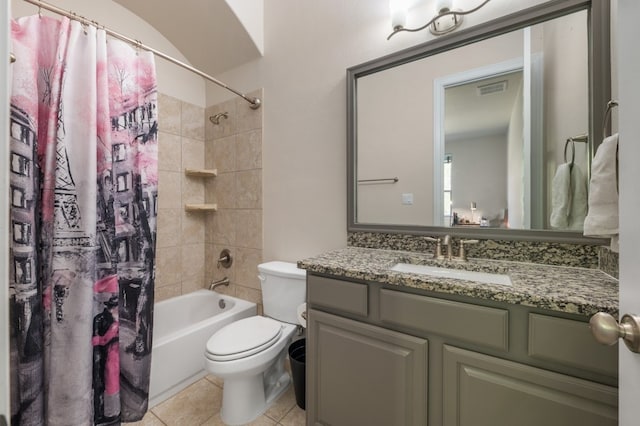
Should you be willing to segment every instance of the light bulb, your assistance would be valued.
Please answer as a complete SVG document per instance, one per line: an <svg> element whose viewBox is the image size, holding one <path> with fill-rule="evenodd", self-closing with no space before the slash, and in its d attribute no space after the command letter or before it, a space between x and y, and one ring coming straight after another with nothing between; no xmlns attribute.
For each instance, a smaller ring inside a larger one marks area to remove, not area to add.
<svg viewBox="0 0 640 426"><path fill-rule="evenodd" d="M436 12L439 13L444 9L447 9L447 11L453 10L453 1L451 0L436 0Z"/></svg>
<svg viewBox="0 0 640 426"><path fill-rule="evenodd" d="M389 5L390 9L391 23L393 29L402 28L406 25L407 12L408 8L408 0L390 0Z"/></svg>

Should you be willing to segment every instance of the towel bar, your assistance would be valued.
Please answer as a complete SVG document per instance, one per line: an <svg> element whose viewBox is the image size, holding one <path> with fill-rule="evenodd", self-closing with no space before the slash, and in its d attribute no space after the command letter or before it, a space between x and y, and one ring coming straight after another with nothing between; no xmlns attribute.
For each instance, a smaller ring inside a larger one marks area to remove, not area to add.
<svg viewBox="0 0 640 426"><path fill-rule="evenodd" d="M397 183L400 179L398 177L392 177L394 178L389 178L369 179L361 179L356 182L360 183L364 183L381 182Z"/></svg>
<svg viewBox="0 0 640 426"><path fill-rule="evenodd" d="M575 142L583 143L587 143L588 141L588 136L587 134L584 134L580 135L568 138L566 141L564 149L564 160L566 164L567 162L567 149L569 145L569 143L571 143L572 149L572 156L570 164L570 166L573 166L575 158Z"/></svg>
<svg viewBox="0 0 640 426"><path fill-rule="evenodd" d="M607 136L609 132L607 132L613 108L618 106L618 102L614 100L610 100L607 104L607 105L603 121L603 136L605 137Z"/></svg>

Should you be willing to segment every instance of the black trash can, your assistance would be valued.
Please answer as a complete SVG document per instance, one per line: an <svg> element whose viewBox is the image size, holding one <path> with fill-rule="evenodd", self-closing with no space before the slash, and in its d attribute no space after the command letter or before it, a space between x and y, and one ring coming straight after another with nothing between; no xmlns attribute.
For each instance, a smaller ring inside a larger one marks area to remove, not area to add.
<svg viewBox="0 0 640 426"><path fill-rule="evenodd" d="M304 410L305 408L305 369L306 347L306 339L302 338L291 343L288 349L293 383L296 401L297 405Z"/></svg>

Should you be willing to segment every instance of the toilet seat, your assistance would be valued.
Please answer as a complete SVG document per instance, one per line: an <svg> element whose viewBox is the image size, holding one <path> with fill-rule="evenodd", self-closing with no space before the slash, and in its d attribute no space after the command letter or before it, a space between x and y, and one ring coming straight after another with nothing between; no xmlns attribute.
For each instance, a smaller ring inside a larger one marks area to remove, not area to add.
<svg viewBox="0 0 640 426"><path fill-rule="evenodd" d="M262 351L271 346L278 341L282 334L282 324L275 320L261 316L254 316L234 322L224 327L213 335L206 344L206 356L209 360L216 361L230 361L244 358Z"/></svg>

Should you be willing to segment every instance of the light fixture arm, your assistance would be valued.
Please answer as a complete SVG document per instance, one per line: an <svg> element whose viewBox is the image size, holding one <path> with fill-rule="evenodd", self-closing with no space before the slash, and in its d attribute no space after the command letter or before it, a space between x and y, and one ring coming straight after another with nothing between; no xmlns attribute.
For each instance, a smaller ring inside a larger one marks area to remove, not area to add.
<svg viewBox="0 0 640 426"><path fill-rule="evenodd" d="M491 0L484 0L483 2L474 8L466 11L461 11L451 10L441 13L435 16L423 26L416 28L411 28L397 27L391 32L387 38L388 41L391 37L400 32L418 32L423 30L431 26L434 22L446 16L453 15L455 19L459 16L470 14L478 10L487 4Z"/></svg>

